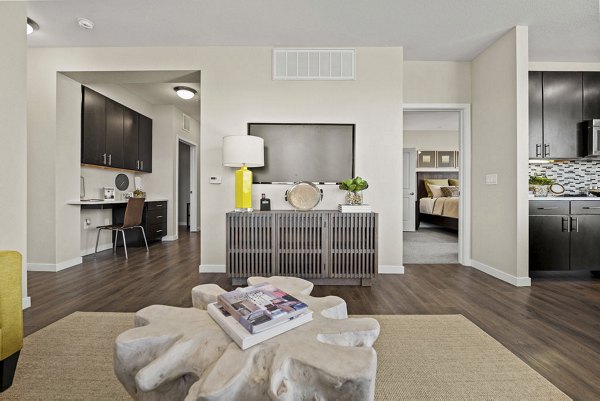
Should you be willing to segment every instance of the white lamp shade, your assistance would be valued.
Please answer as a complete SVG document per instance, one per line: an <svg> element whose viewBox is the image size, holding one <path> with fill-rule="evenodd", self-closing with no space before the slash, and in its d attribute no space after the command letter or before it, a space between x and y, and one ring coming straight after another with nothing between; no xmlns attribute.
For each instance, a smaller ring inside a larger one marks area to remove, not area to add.
<svg viewBox="0 0 600 401"><path fill-rule="evenodd" d="M251 167L260 167L264 165L264 141L261 137L246 135L238 135L236 136L227 136L223 138L223 165L229 167L240 167L244 166Z"/></svg>

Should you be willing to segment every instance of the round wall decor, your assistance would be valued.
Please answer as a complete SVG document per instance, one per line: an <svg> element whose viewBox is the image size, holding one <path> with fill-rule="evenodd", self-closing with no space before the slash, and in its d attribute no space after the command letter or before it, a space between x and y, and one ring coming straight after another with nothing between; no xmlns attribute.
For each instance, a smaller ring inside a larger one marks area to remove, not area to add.
<svg viewBox="0 0 600 401"><path fill-rule="evenodd" d="M311 182L304 181L294 184L286 193L286 199L295 209L305 211L310 210L317 206L323 197L322 192L316 185Z"/></svg>
<svg viewBox="0 0 600 401"><path fill-rule="evenodd" d="M129 179L127 175L122 173L121 173L116 176L115 181L115 185L119 190L124 191L128 189L129 185Z"/></svg>

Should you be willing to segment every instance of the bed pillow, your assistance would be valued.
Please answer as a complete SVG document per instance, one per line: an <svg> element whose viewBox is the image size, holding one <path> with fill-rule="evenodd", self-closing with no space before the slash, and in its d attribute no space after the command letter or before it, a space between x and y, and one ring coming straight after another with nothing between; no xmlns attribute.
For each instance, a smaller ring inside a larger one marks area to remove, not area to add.
<svg viewBox="0 0 600 401"><path fill-rule="evenodd" d="M459 197L460 193L459 188L455 186L449 186L447 187L441 187L441 193L442 191L444 197Z"/></svg>
<svg viewBox="0 0 600 401"><path fill-rule="evenodd" d="M458 187L459 185L459 180L457 179L448 179L449 184L450 186L454 186Z"/></svg>
<svg viewBox="0 0 600 401"><path fill-rule="evenodd" d="M432 197L434 198L443 197L445 196L441 190L442 186L438 185L434 185L430 184L429 187L432 193Z"/></svg>
<svg viewBox="0 0 600 401"><path fill-rule="evenodd" d="M433 197L432 191L431 190L429 186L432 185L445 186L449 186L449 184L448 179L425 179L424 182L427 193L429 198Z"/></svg>

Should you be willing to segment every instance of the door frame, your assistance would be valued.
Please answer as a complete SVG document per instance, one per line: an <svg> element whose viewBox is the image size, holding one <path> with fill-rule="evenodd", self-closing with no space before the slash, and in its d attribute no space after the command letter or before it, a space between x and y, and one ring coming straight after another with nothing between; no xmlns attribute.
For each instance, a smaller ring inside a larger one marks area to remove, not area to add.
<svg viewBox="0 0 600 401"><path fill-rule="evenodd" d="M197 212L198 212L198 177L197 173L198 159L198 144L182 136L178 135L176 143L176 162L175 191L175 201L174 201L176 209L175 218L178 228L179 222L179 159L179 142L183 143L190 148L190 199L190 232L195 232L199 231L198 226Z"/></svg>
<svg viewBox="0 0 600 401"><path fill-rule="evenodd" d="M461 190L459 205L459 221L458 262L465 266L471 266L471 156L471 105L459 103L405 103L403 106L403 112L408 111L456 111L459 115L459 178Z"/></svg>
<svg viewBox="0 0 600 401"><path fill-rule="evenodd" d="M402 232L416 232L416 213L418 212L416 206L416 194L417 190L416 173L416 164L417 148L409 148L403 147L403 159L405 153L408 152L414 160L414 167L412 167L414 175L413 184L415 186L409 189L411 198L411 204L414 211L411 218L407 220L412 222L410 226L412 229L407 231L403 224ZM403 199L405 195L404 192L404 181L403 184ZM403 176L404 178L404 171Z"/></svg>

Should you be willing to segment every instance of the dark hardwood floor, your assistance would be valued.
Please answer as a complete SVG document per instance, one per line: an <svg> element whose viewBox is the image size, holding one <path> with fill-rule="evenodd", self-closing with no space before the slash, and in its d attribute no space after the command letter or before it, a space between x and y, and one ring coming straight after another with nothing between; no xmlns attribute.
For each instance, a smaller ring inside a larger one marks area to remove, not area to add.
<svg viewBox="0 0 600 401"><path fill-rule="evenodd" d="M463 314L575 400L600 400L600 281L585 274L574 276L551 276L535 278L531 287L517 288L471 268L458 265L407 265L405 274L380 276L372 287L318 286L312 293L317 296L337 295L346 299L350 314ZM110 311L133 312L152 304L191 307L190 289L201 283L215 283L226 289L232 288L224 274L199 274L199 234L182 231L178 241L152 244L147 255L144 248L130 248L130 259L126 261L120 248L116 257L109 251L86 257L83 264L57 273L28 272L28 287L33 306L24 311L25 335L30 334L75 311Z"/></svg>

